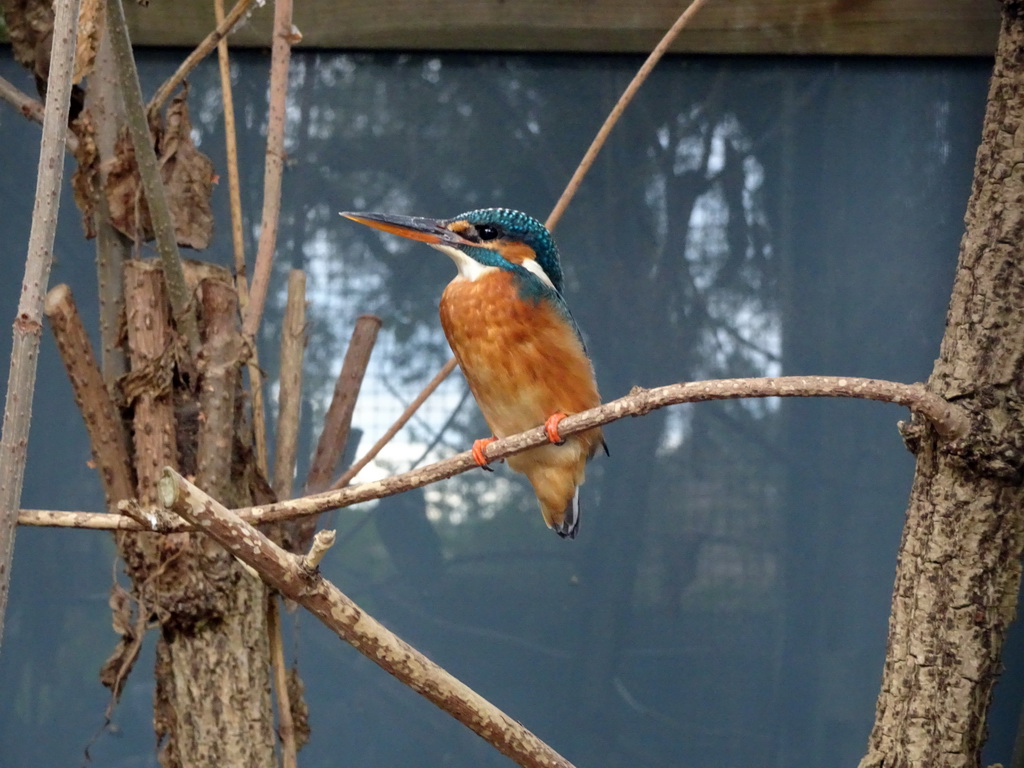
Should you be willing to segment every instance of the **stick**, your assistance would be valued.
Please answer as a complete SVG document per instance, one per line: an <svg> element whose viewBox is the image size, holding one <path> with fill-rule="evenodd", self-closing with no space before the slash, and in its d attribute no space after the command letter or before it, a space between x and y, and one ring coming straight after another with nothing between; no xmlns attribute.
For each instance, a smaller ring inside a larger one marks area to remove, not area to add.
<svg viewBox="0 0 1024 768"><path fill-rule="evenodd" d="M217 43L219 71L220 76L224 114L226 153L232 226L232 236L235 271L238 288L240 306L244 312L248 297L248 285L246 275L243 228L235 119L227 37L223 36ZM225 22L223 0L214 0L215 16L219 29ZM252 0L240 0L235 9L249 2Z"/></svg>
<svg viewBox="0 0 1024 768"><path fill-rule="evenodd" d="M73 388L75 399L85 422L92 450L92 456L103 483L107 506L112 508L118 501L135 496L128 448L119 413L110 397L70 289L67 285L60 284L47 293L44 311L49 320L56 343Z"/></svg>
<svg viewBox="0 0 1024 768"><path fill-rule="evenodd" d="M99 306L100 352L101 366L105 380L110 387L127 371L127 357L120 341L125 307L123 275L123 263L131 257L131 240L112 226L105 190L109 175L108 170L116 154L115 147L119 129L124 121L123 100L118 86L117 69L108 25L103 24L94 70L86 94L86 105L95 126L95 142L98 164L93 190L96 206L93 216L96 233L96 260Z"/></svg>
<svg viewBox="0 0 1024 768"><path fill-rule="evenodd" d="M147 106L147 114L151 114L160 110L172 93L188 76L197 65L216 47L223 41L234 27L246 13L253 0L239 0L225 19L219 20L216 28L208 34L181 64L173 75L159 87Z"/></svg>
<svg viewBox="0 0 1024 768"><path fill-rule="evenodd" d="M554 229L606 141L609 134L634 96L673 41L707 0L692 0L691 4L687 7L650 54L622 94L598 132L549 216L545 224L549 230Z"/></svg>
<svg viewBox="0 0 1024 768"><path fill-rule="evenodd" d="M0 449L0 643L3 635L16 527L23 485L41 331L44 296L50 273L64 167L63 158L66 149L67 123L76 41L75 23L78 15L78 0L56 0L48 93L45 106L33 214L20 299L15 320Z"/></svg>
<svg viewBox="0 0 1024 768"><path fill-rule="evenodd" d="M276 243L280 211L282 178L284 159L284 140L289 66L292 34L292 0L275 0L275 10L271 62L270 89L263 205L260 234L251 290L243 321L243 335L248 339L253 340L259 327L268 288Z"/></svg>
<svg viewBox="0 0 1024 768"><path fill-rule="evenodd" d="M243 346L238 325L238 305L236 289L231 283L215 279L205 279L200 284L203 332L200 402L201 415L197 441L197 479L207 488L224 498L231 485L232 450L235 431L235 401L239 389L240 363Z"/></svg>
<svg viewBox="0 0 1024 768"><path fill-rule="evenodd" d="M0 98L6 101L16 108L24 117L39 124L43 123L44 105L26 94L5 78L0 77ZM78 137L68 129L65 134L65 141L66 151L73 153L78 150Z"/></svg>
<svg viewBox="0 0 1024 768"><path fill-rule="evenodd" d="M559 434L567 436L629 416L641 416L666 406L680 403L751 397L837 397L867 399L904 405L929 422L943 440L952 441L968 437L972 422L964 409L949 403L920 384L904 384L888 381L848 377L808 376L717 380L678 383L651 389L636 388L627 396L566 418L559 425ZM253 524L276 521L315 514L400 493L476 468L472 453L468 451L424 467L376 481L274 504L234 510L240 517ZM538 427L519 434L500 439L487 447L484 454L493 461L549 442L543 428ZM57 516L67 515L73 527L110 528L103 514L43 512L36 515L26 510L18 520L27 525L57 525Z"/></svg>
<svg viewBox="0 0 1024 768"><path fill-rule="evenodd" d="M371 461L377 456L380 452L411 418L419 408L456 367L456 358L451 358L408 406L393 424L371 448L367 453L356 462L336 481L331 486L332 490L342 488L348 485L355 476Z"/></svg>
<svg viewBox="0 0 1024 768"><path fill-rule="evenodd" d="M273 487L278 500L292 498L300 420L303 358L305 346L305 288L306 278L303 270L293 270L289 273L287 302L282 331L280 361L279 407L276 433L277 437Z"/></svg>
<svg viewBox="0 0 1024 768"><path fill-rule="evenodd" d="M341 370L336 381L333 397L327 413L306 483L307 492L318 492L327 488L334 469L344 452L350 429L356 401L382 321L378 316L364 315L357 318Z"/></svg>
<svg viewBox="0 0 1024 768"><path fill-rule="evenodd" d="M526 728L378 623L316 570L304 567L304 559L288 553L229 510L168 468L160 481L160 500L166 510L175 512L210 535L238 558L257 570L268 584L305 607L340 637L396 678L451 715L521 766L556 768L571 768L571 764Z"/></svg>

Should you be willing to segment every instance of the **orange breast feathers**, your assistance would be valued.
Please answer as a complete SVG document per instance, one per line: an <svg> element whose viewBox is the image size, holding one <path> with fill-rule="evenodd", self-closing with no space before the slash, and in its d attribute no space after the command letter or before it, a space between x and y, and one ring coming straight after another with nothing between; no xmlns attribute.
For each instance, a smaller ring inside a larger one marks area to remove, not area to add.
<svg viewBox="0 0 1024 768"><path fill-rule="evenodd" d="M459 276L447 286L440 303L440 315L443 329L482 413L495 436L504 437L541 425L553 413L571 414L597 406L600 401L592 366L572 325L549 301L521 298L514 275L504 270L494 269L481 274L474 281ZM601 429L593 429L574 437L584 457L592 456L602 439Z"/></svg>

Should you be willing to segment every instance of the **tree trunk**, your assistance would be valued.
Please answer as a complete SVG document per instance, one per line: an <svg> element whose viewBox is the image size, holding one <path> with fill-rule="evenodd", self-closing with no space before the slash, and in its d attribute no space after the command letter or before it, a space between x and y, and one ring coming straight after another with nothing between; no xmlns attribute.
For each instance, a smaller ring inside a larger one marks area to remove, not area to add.
<svg viewBox="0 0 1024 768"><path fill-rule="evenodd" d="M201 533L162 534L122 534L118 541L142 611L159 622L154 720L163 768L218 766L274 766L273 722L270 702L266 588L258 578L249 574L222 547ZM144 511L155 506L155 482L164 465L178 466L197 477L210 492L234 506L253 503L247 456L238 451L236 407L242 351L236 297L229 280L202 279L199 290L204 342L200 359L198 400L173 366L182 345L170 328L170 310L159 266L132 260L126 264L126 286L128 341L132 370L124 387L133 404L138 497Z"/></svg>
<svg viewBox="0 0 1024 768"><path fill-rule="evenodd" d="M1003 2L1002 26L960 256L941 352L928 385L936 392L968 409L974 417L974 434L954 446L942 444L931 430L915 423L905 430L906 441L918 457L898 563L884 672L875 723L861 768L913 766L979 766L987 715L1006 631L1015 614L1021 571L1019 559L1024 539L1024 489L1021 484L1024 437L1022 391L1024 368L1024 263L1019 255L1024 234L1024 2Z"/></svg>

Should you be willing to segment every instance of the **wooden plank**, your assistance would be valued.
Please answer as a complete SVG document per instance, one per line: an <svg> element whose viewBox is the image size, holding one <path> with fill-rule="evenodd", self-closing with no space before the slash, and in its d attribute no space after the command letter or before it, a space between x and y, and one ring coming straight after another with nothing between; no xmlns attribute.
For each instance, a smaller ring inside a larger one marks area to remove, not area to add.
<svg viewBox="0 0 1024 768"><path fill-rule="evenodd" d="M541 0L299 0L295 5L295 22L304 39L299 48L519 51L648 52L685 6L678 0L558 0L552 3ZM998 3L993 0L713 0L698 14L692 27L682 33L673 51L698 53L923 55L992 56L998 30ZM214 26L211 0L177 0L173 2L125 3L135 43L157 46L192 46ZM232 39L233 45L268 46L272 3L266 3Z"/></svg>

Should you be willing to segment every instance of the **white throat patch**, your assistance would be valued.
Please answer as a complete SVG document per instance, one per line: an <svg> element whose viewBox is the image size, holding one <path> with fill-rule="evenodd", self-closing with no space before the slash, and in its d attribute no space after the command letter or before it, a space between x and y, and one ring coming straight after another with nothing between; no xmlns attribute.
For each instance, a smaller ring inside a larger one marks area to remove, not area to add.
<svg viewBox="0 0 1024 768"><path fill-rule="evenodd" d="M448 255L456 263L459 277L469 281L474 281L485 275L499 268L482 264L455 247L443 244L429 244L434 248ZM546 285L554 290L554 286L550 278L535 259L527 258L521 263L522 267L537 277Z"/></svg>
<svg viewBox="0 0 1024 768"><path fill-rule="evenodd" d="M490 272L497 270L497 267L489 266L482 264L455 247L443 244L433 244L432 242L431 246L449 256L455 263L458 269L458 276L469 281L473 281Z"/></svg>

